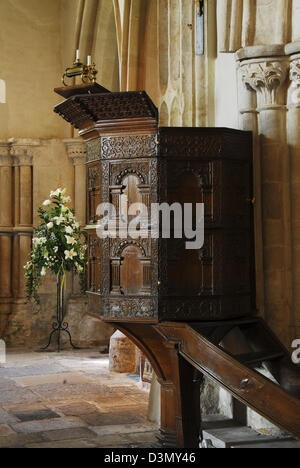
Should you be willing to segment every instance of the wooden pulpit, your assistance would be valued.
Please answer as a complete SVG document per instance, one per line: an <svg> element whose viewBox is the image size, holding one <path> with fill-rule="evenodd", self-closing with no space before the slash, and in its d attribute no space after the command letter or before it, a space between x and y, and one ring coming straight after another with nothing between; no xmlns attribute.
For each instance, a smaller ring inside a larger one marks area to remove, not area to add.
<svg viewBox="0 0 300 468"><path fill-rule="evenodd" d="M227 329L239 323L256 324L255 310L254 263L252 205L252 135L248 132L219 128L158 128L158 110L145 92L126 92L112 93L100 88L84 94L78 93L76 87L68 90L67 99L54 108L57 113L79 130L79 135L87 142L87 223L89 258L88 298L90 311L121 330L142 350L152 364L161 385L161 426L159 440L163 447L198 447L200 430L200 385L203 373L209 375L215 355L207 355L207 366L200 366L190 357L194 351L186 337L186 327L208 330L207 338L211 338L212 328L215 345L221 340ZM204 245L196 249L186 249L187 237L177 238L172 230L169 238L163 238L160 230L156 238L144 235L133 239L129 236L100 238L97 232L100 203L112 203L117 222L129 204L141 203L147 207L148 218L143 225L143 230L151 228L151 211L153 204L204 204ZM230 390L230 386L220 378L218 382ZM189 351L183 351L185 345Z"/></svg>

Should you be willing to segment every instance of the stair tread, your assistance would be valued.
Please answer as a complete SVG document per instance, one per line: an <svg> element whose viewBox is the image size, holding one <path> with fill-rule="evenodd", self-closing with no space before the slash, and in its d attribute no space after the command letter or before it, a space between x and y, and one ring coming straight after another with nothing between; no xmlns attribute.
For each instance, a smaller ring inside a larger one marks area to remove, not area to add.
<svg viewBox="0 0 300 468"><path fill-rule="evenodd" d="M211 429L215 429L233 427L241 427L241 425L233 420L229 418L222 415L207 415L202 417L202 428L205 432Z"/></svg>
<svg viewBox="0 0 300 468"><path fill-rule="evenodd" d="M275 351L271 352L266 351L264 352L256 352L245 354L238 355L234 356L235 358L236 359L244 364L253 364L264 361L273 360L283 357L285 357L285 354L281 351Z"/></svg>
<svg viewBox="0 0 300 468"><path fill-rule="evenodd" d="M233 425L230 427L214 428L203 431L203 438L206 439L211 440L215 448L230 448L234 445L235 446L255 443L262 442L274 442L276 439L272 436L268 436L262 435L252 429L247 427Z"/></svg>
<svg viewBox="0 0 300 468"><path fill-rule="evenodd" d="M280 448L293 449L300 448L300 442L295 440L287 440L275 439L277 440L262 443L254 444L256 443L251 443L243 445L232 446L231 448L261 448L259 449L266 448L264 449Z"/></svg>

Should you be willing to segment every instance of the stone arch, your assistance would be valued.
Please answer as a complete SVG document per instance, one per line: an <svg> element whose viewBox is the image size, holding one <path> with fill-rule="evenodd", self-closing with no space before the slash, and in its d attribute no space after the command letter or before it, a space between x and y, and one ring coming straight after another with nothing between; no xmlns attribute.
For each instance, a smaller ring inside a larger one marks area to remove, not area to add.
<svg viewBox="0 0 300 468"><path fill-rule="evenodd" d="M169 126L169 114L168 107L166 103L167 102L163 102L160 108L160 126Z"/></svg>
<svg viewBox="0 0 300 468"><path fill-rule="evenodd" d="M173 100L171 108L170 117L170 126L174 127L179 126L181 126L182 122L182 117L179 102L177 97L176 96Z"/></svg>

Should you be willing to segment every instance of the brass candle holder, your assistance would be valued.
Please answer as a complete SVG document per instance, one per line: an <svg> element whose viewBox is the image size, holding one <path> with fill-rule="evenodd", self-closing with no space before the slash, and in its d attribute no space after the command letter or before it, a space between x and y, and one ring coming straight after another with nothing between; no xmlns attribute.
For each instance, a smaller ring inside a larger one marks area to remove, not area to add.
<svg viewBox="0 0 300 468"><path fill-rule="evenodd" d="M73 64L73 66L66 69L65 72L62 77L62 82L65 87L69 86L66 82L66 78L73 78L79 76L80 76L83 84L91 83L95 83L96 81L97 74L98 72L95 67L96 67L95 63L91 63L91 65L86 65L81 62L79 58L76 58Z"/></svg>

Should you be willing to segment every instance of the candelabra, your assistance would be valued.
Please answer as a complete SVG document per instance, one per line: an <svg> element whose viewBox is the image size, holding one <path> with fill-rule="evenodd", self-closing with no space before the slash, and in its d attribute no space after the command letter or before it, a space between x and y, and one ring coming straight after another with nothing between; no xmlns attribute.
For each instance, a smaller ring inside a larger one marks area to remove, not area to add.
<svg viewBox="0 0 300 468"><path fill-rule="evenodd" d="M79 52L77 49L76 53L76 57L72 67L68 67L63 74L62 79L63 84L67 87L66 78L72 78L78 76L80 76L83 84L91 83L95 83L98 71L97 72L95 63L92 63L91 56L88 56L87 61L87 65L83 64L79 57Z"/></svg>

